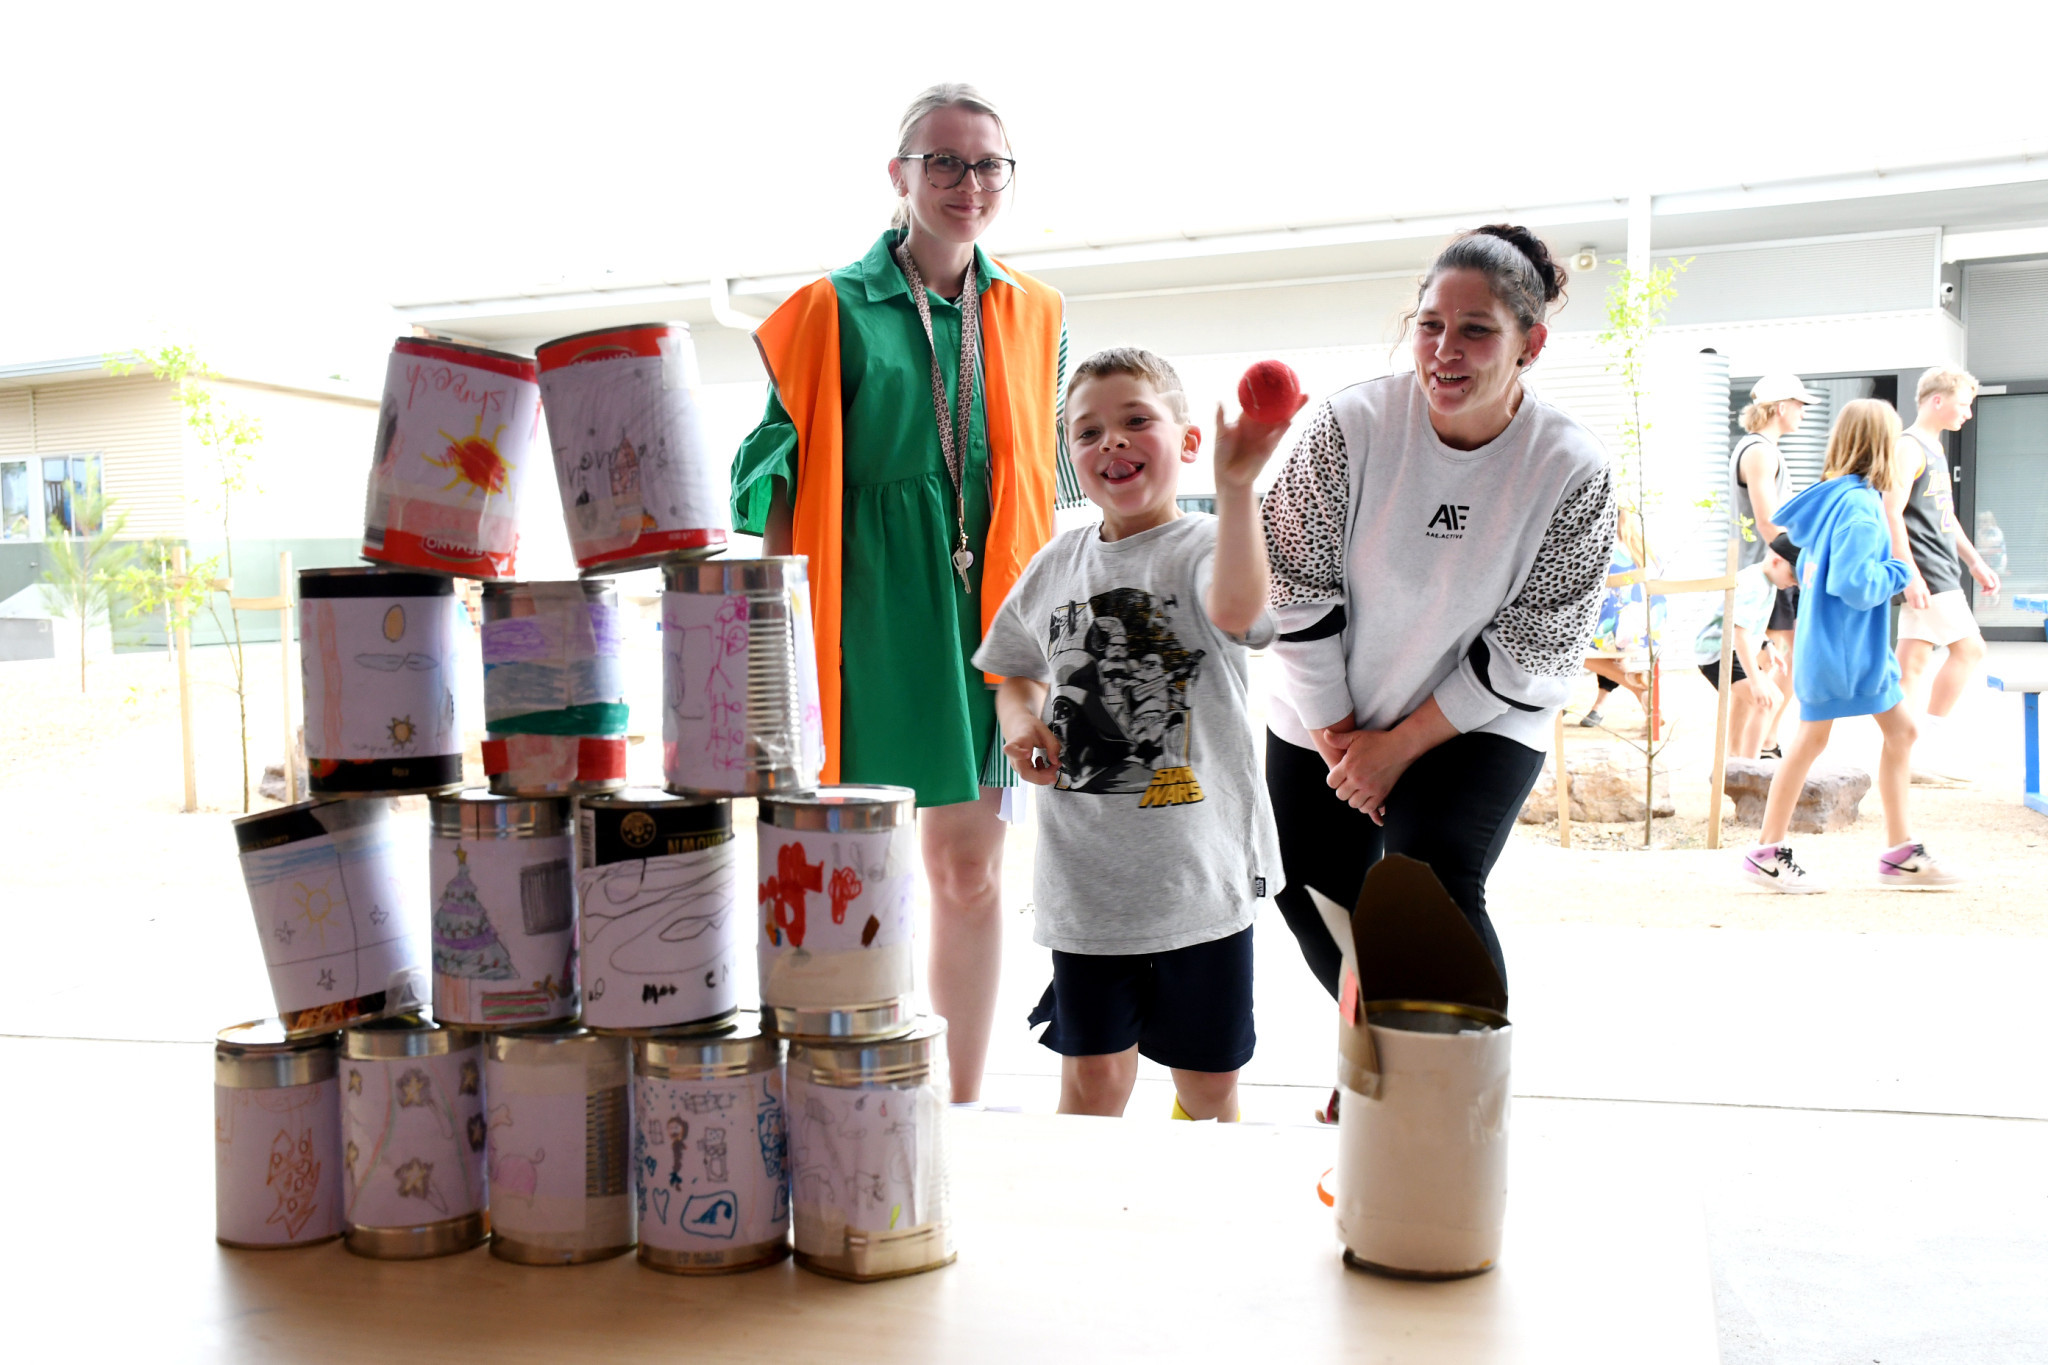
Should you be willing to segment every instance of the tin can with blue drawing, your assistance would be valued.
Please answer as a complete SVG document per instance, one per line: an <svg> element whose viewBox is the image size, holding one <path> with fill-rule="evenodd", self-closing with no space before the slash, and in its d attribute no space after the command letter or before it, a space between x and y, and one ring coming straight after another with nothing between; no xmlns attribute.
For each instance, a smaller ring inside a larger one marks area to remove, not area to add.
<svg viewBox="0 0 2048 1365"><path fill-rule="evenodd" d="M726 1274L771 1265L789 1255L790 1213L782 1041L760 1032L753 1017L742 1015L740 1023L721 1033L658 1033L634 1038L634 1093L631 1159L641 1264L684 1276Z"/></svg>
<svg viewBox="0 0 2048 1365"><path fill-rule="evenodd" d="M731 800L719 797L682 797L644 788L578 799L577 884L583 1023L598 1031L628 1033L684 1027L713 1028L730 1021L739 1005L735 969L749 923L740 912Z"/></svg>
<svg viewBox="0 0 2048 1365"><path fill-rule="evenodd" d="M949 1095L944 1052L945 1020L932 1017L915 1020L908 1034L885 1040L792 1040L787 1064L791 1195L796 1261L804 1268L836 1278L865 1281L895 1278L943 1267L954 1260L945 1133Z"/></svg>
<svg viewBox="0 0 2048 1365"><path fill-rule="evenodd" d="M471 789L431 800L430 888L433 898L430 939L433 974L433 1012L437 1019L483 1030L525 1027L576 1016L578 1006L575 896L569 802L560 798L511 798Z"/></svg>
<svg viewBox="0 0 2048 1365"><path fill-rule="evenodd" d="M305 802L233 820L241 865L279 1019L290 1035L330 1033L360 1019L417 1009L426 1004L425 901L417 876L405 876L414 823L392 813L388 800L374 798L348 801Z"/></svg>
<svg viewBox="0 0 2048 1365"><path fill-rule="evenodd" d="M338 1032L291 1037L279 1019L264 1019L219 1030L215 1047L216 1239L225 1246L252 1249L305 1246L334 1239L342 1234L342 1171L337 1063Z"/></svg>
<svg viewBox="0 0 2048 1365"><path fill-rule="evenodd" d="M621 659L622 625L611 579L558 582L487 582L483 585L481 638L484 667L485 736L481 754L491 790L500 795L555 796L613 790L625 785L628 713Z"/></svg>
<svg viewBox="0 0 2048 1365"><path fill-rule="evenodd" d="M624 1039L604 1037L567 1021L493 1034L485 1039L485 1091L488 1097L488 1175L493 1226L492 1256L526 1265L561 1265L609 1259L633 1248L635 1223L627 1179L631 1068L630 1046Z"/></svg>
<svg viewBox="0 0 2048 1365"><path fill-rule="evenodd" d="M305 736L310 792L315 798L432 793L456 789L462 781L462 736L457 707L457 645L461 637L453 580L436 574L375 567L304 569L299 576L301 666L304 678Z"/></svg>
<svg viewBox="0 0 2048 1365"><path fill-rule="evenodd" d="M490 1234L485 1164L487 1136L481 1039L474 1033L412 1015L357 1024L343 1033L340 1066L344 1232L347 1250L375 1259L422 1259L465 1251L483 1243Z"/></svg>
<svg viewBox="0 0 2048 1365"><path fill-rule="evenodd" d="M846 785L760 797L758 820L758 917L755 934L765 1027L788 1038L874 1038L905 1032L913 1019L914 960L915 792L904 786Z"/></svg>

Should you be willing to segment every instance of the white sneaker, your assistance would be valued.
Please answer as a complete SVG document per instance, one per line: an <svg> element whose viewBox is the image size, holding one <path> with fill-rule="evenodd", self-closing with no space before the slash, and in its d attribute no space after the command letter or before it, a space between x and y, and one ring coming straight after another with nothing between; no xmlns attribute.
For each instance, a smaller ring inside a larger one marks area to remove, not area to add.
<svg viewBox="0 0 2048 1365"><path fill-rule="evenodd" d="M1938 862L1920 842L1910 842L1881 853L1878 860L1877 877L1880 888L1898 890L1928 889L1952 886L1967 880L1963 874Z"/></svg>
<svg viewBox="0 0 2048 1365"><path fill-rule="evenodd" d="M1757 846L1746 854L1743 874L1746 880L1774 891L1789 894L1810 894L1824 891L1827 887L1796 864L1790 844Z"/></svg>

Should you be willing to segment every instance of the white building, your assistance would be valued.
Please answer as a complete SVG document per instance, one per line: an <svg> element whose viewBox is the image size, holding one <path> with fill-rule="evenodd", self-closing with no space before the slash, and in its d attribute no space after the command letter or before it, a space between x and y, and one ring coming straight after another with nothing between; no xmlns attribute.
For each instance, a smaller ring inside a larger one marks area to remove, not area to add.
<svg viewBox="0 0 2048 1365"><path fill-rule="evenodd" d="M1065 293L1073 356L1110 344L1143 344L1180 367L1198 416L1210 413L1251 359L1285 358L1317 396L1387 369L1401 314L1414 298L1416 276L1448 234L1483 222L1516 221L1537 228L1560 255L1587 253L1531 384L1599 429L1615 449L1622 393L1598 346L1612 259L1687 260L1651 366L1651 464L1662 494L1650 500L1653 529L1671 571L1718 568L1719 520L1693 504L1722 492L1731 425L1752 378L1768 370L1793 369L1829 396L1790 443L1797 476L1816 475L1830 410L1854 396L1876 395L1911 407L1913 382L1930 365L1964 363L1990 386L1953 452L1965 525L2001 528L2009 580L2022 591L2048 589L2048 163L2017 158L1791 182L1690 190L1650 196L1631 240L1630 200L1476 208L1462 215L1287 226L1225 235L1179 236L1038 250L994 251ZM524 352L553 336L619 323L663 318L690 321L705 372L715 447L730 450L759 415L766 384L747 329L794 289L843 261L822 259L759 278L650 280L596 290L539 290L500 297L406 302L401 315L428 331ZM1988 634L2039 638L2040 621L2000 605L1978 604ZM1188 491L1204 489L1200 469L1188 475ZM849 260L867 244L846 242Z"/></svg>

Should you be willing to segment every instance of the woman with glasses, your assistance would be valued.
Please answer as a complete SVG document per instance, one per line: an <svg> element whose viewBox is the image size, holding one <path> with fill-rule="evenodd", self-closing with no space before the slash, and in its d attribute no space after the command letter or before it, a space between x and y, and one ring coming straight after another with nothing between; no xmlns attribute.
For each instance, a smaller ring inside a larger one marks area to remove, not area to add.
<svg viewBox="0 0 2048 1365"><path fill-rule="evenodd" d="M905 113L889 174L899 200L895 221L859 260L796 292L755 333L772 384L765 417L736 453L731 482L735 528L764 537L768 553L809 556L829 783L892 783L915 788L932 904L930 994L948 1023L953 1098L978 1100L1000 969L1003 797L1017 780L1002 756L991 681L970 664L988 622L1031 557L1051 536L1054 507L1083 501L1063 456L1057 411L1064 385L1063 299L1051 287L996 262L976 245L1005 205L1016 166L1001 117L970 85L942 84L923 92Z"/></svg>

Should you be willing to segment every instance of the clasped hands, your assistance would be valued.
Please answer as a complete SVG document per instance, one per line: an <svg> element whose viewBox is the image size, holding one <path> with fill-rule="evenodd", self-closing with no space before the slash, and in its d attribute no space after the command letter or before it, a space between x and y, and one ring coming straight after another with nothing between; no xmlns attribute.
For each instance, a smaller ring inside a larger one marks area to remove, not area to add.
<svg viewBox="0 0 2048 1365"><path fill-rule="evenodd" d="M1309 731L1311 739L1330 771L1326 781L1340 799L1383 826L1387 798L1415 757L1406 738L1397 731L1357 730L1354 719L1348 716L1332 726Z"/></svg>

